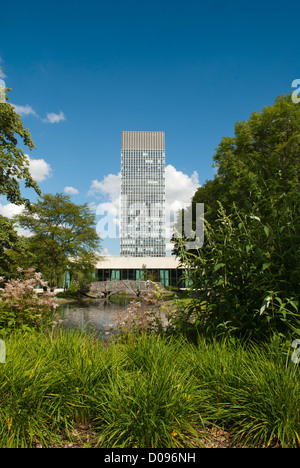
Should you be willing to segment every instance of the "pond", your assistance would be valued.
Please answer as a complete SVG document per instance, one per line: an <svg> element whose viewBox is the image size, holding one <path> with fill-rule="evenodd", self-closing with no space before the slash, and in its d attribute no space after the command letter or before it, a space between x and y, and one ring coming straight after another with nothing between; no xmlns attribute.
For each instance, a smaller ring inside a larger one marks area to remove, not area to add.
<svg viewBox="0 0 300 468"><path fill-rule="evenodd" d="M67 303L60 305L57 311L63 320L62 325L64 329L71 329L75 328L84 330L88 333L93 333L98 336L105 336L105 332L113 328L113 318L115 314L125 310L128 305L133 299L131 298L122 299L118 300L114 298L114 302L109 300L107 301L103 299L93 300L86 300Z"/></svg>

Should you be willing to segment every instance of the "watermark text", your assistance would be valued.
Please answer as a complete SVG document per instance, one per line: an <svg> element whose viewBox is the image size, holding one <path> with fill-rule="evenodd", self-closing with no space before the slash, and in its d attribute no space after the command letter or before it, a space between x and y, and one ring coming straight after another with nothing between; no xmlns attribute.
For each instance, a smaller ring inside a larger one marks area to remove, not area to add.
<svg viewBox="0 0 300 468"><path fill-rule="evenodd" d="M0 79L0 103L5 103L6 101L6 88L5 81L2 79Z"/></svg>
<svg viewBox="0 0 300 468"><path fill-rule="evenodd" d="M296 104L298 104L300 101L300 97L297 96L300 94L300 79L294 79L291 86L293 88L297 88L292 93L292 101Z"/></svg>
<svg viewBox="0 0 300 468"><path fill-rule="evenodd" d="M292 355L292 362L296 364L300 363L300 356L298 356L300 353L300 339L296 339L298 340L294 340L292 344L292 348L296 348Z"/></svg>
<svg viewBox="0 0 300 468"><path fill-rule="evenodd" d="M6 362L6 346L4 341L2 340L0 340L0 364L5 364Z"/></svg>
<svg viewBox="0 0 300 468"><path fill-rule="evenodd" d="M100 204L97 209L96 214L101 217L97 225L97 232L101 235L102 239L107 238L114 239L118 238L129 239L149 239L147 238L183 239L187 249L193 249L202 248L204 241L204 204L198 202L193 209L187 203L183 209L176 212L169 209L166 210L163 203L153 202L155 203L138 202L130 203L126 196L121 197L119 208L114 207L114 212L110 213L106 208L105 204Z"/></svg>

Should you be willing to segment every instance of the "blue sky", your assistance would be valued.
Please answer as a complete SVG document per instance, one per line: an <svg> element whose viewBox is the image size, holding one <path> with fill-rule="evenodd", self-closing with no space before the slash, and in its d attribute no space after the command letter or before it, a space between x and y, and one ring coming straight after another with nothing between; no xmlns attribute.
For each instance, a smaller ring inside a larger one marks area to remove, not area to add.
<svg viewBox="0 0 300 468"><path fill-rule="evenodd" d="M1 4L0 33L0 57L2 69L2 78L12 91L9 95L11 101L21 113L24 124L30 131L37 149L28 154L33 161L32 169L44 193L63 192L67 186L79 191L71 197L75 203L90 203L93 208L102 203L113 212L118 194L116 187L119 183L121 130L166 131L167 196L169 205L181 200L188 201L197 187L215 175L212 166L215 149L223 136L233 135L235 122L248 119L251 113L273 103L277 95L291 92L291 82L300 77L299 42L300 3L295 1L255 0L201 1L154 0L149 2L133 1L55 1L49 2L17 0ZM113 254L118 254L118 243L105 239L103 247ZM2 198L0 202L0 212L9 214L14 211Z"/></svg>

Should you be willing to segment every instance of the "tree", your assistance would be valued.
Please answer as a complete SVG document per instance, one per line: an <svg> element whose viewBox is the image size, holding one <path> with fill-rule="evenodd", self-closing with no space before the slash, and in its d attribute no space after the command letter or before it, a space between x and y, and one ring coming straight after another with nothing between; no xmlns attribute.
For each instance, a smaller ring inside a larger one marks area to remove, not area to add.
<svg viewBox="0 0 300 468"><path fill-rule="evenodd" d="M0 194L6 197L8 201L17 205L30 205L29 200L23 196L21 192L20 181L25 181L25 188L33 188L37 194L41 194L40 189L32 177L29 170L29 161L22 149L18 148L18 138L20 138L24 145L31 151L35 147L28 129L24 129L20 116L15 112L13 107L7 101L0 103ZM8 253L12 249L17 249L20 245L19 239L12 222L0 215L0 275L10 275L10 270L11 260Z"/></svg>
<svg viewBox="0 0 300 468"><path fill-rule="evenodd" d="M18 143L18 136L22 140L23 144L31 150L35 148L28 129L25 129L19 115L15 112L13 107L8 103L0 103L0 194L5 196L9 202L19 205L25 204L29 207L30 201L21 195L20 181L24 180L26 188L32 188L40 195L40 190L37 184L33 179L29 170L29 161L23 150L17 147Z"/></svg>
<svg viewBox="0 0 300 468"><path fill-rule="evenodd" d="M10 276L11 258L8 253L12 249L17 249L21 247L21 241L17 233L14 229L13 223L10 219L0 216L0 276Z"/></svg>
<svg viewBox="0 0 300 468"><path fill-rule="evenodd" d="M231 212L234 203L239 210L250 211L255 204L257 209L266 210L265 200L271 197L274 203L273 208L273 215L277 208L277 203L282 205L282 196L287 197L299 188L300 176L300 107L293 102L290 95L278 97L275 101L274 105L265 107L261 113L257 111L253 113L248 121L237 122L235 126L235 137L224 137L218 147L213 159L218 172L214 180L206 182L204 186L198 189L193 198L193 203L205 203L206 211L206 219L212 223L218 216L218 201L222 203L227 212ZM270 215L268 209L265 214Z"/></svg>
<svg viewBox="0 0 300 468"><path fill-rule="evenodd" d="M43 273L43 277L48 279L52 285L65 273L66 269L73 271L89 271L93 269L99 257L96 252L100 250L100 239L96 231L95 215L90 210L87 204L79 205L72 203L68 195L60 194L44 194L37 203L33 204L16 217L16 222L22 227L31 231L32 236L27 239L27 248L31 255L30 264Z"/></svg>
<svg viewBox="0 0 300 468"><path fill-rule="evenodd" d="M158 282L159 280L158 274L154 271L150 269L147 269L147 268L146 264L143 264L142 267L142 280L145 281Z"/></svg>
<svg viewBox="0 0 300 468"><path fill-rule="evenodd" d="M218 146L214 159L218 172L214 179L198 189L193 198L192 204L205 203L206 233L204 247L197 252L188 252L182 241L175 244L175 250L191 271L195 288L209 294L206 298L206 313L201 315L198 301L191 304L200 314L199 320L207 330L220 330L225 326L245 336L263 336L270 324L269 333L287 331L288 327L299 325L300 271L300 192L299 188L300 168L300 106L293 103L290 96L279 96L273 106L265 107L261 113L255 111L247 121L235 123L235 137L224 137Z"/></svg>

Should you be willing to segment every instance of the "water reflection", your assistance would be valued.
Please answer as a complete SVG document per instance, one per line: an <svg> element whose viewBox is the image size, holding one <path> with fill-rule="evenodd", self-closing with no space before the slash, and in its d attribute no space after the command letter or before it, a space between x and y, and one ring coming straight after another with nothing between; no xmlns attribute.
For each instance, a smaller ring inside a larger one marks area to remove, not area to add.
<svg viewBox="0 0 300 468"><path fill-rule="evenodd" d="M88 332L92 332L98 335L104 334L108 329L113 327L113 315L123 310L127 307L129 301L120 303L113 303L109 301L101 300L89 300L87 301L80 301L61 305L58 310L59 315L63 318L63 327L66 329L78 328L82 330L86 330Z"/></svg>

